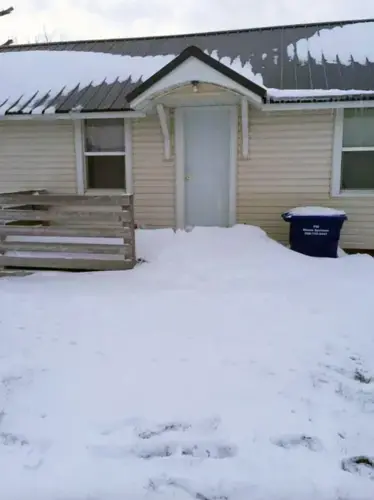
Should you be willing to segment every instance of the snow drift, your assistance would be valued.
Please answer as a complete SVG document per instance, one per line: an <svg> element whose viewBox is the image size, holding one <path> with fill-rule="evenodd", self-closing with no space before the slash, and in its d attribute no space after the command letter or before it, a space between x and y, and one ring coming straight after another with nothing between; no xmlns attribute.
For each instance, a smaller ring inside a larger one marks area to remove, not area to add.
<svg viewBox="0 0 374 500"><path fill-rule="evenodd" d="M259 228L239 226L229 229L196 229L189 233L167 230L137 231L138 255L147 261L131 271L90 274L40 273L24 278L5 278L0 281L1 360L0 367L0 497L9 500L66 500L212 499L246 500L373 500L374 484L371 466L355 462L353 457L374 455L373 415L374 411L373 377L374 341L372 324L374 261L370 256L348 256L335 260L313 259L295 253L269 239Z"/></svg>

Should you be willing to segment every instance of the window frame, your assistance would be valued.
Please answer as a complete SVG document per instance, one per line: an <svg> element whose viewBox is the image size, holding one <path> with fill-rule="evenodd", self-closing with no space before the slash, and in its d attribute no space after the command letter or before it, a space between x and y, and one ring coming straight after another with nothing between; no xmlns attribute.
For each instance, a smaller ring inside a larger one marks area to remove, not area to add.
<svg viewBox="0 0 374 500"><path fill-rule="evenodd" d="M333 142L333 157L331 191L331 196L336 197L374 197L374 189L368 190L359 190L343 189L341 188L342 166L342 158L343 152L347 152L374 151L374 146L358 147L343 147L343 140L344 116L344 108L335 109Z"/></svg>
<svg viewBox="0 0 374 500"><path fill-rule="evenodd" d="M102 194L133 194L132 162L132 126L131 119L123 118L124 126L124 137L125 151L109 152L86 152L85 141L85 123L91 118L75 119L74 122L75 145L76 155L76 178L77 194L97 195ZM125 189L111 189L89 188L87 185L87 177L86 158L92 156L102 157L115 156L123 156L125 159ZM103 120L113 118L110 115L105 117L96 117L91 119L98 119Z"/></svg>

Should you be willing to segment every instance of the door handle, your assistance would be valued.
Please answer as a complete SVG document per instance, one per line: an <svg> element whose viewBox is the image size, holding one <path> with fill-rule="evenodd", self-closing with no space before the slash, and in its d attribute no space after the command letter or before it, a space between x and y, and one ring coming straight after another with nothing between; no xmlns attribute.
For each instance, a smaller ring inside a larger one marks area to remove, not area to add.
<svg viewBox="0 0 374 500"><path fill-rule="evenodd" d="M187 181L191 180L191 176L190 175L186 175L185 177L185 181Z"/></svg>

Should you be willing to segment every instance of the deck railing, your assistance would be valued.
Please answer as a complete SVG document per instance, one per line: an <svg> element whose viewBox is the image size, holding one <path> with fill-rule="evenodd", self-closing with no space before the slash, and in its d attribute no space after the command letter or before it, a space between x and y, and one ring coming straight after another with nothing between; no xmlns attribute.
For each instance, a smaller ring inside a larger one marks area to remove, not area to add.
<svg viewBox="0 0 374 500"><path fill-rule="evenodd" d="M0 194L0 268L22 268L76 270L104 270L127 269L133 268L136 262L133 199L133 195L103 195L93 196L49 193L44 190Z"/></svg>

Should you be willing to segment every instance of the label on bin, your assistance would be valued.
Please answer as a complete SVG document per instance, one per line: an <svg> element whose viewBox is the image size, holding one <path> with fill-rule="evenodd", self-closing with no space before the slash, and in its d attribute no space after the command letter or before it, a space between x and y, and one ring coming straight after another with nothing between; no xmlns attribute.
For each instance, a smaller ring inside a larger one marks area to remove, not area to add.
<svg viewBox="0 0 374 500"><path fill-rule="evenodd" d="M330 231L329 229L321 229L319 225L313 225L312 228L302 228L304 235L309 236L327 236Z"/></svg>

